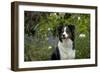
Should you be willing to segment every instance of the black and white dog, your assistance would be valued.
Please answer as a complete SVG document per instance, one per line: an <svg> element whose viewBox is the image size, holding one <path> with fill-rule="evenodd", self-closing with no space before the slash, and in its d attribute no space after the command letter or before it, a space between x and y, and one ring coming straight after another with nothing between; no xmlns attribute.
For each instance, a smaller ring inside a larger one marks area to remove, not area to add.
<svg viewBox="0 0 100 73"><path fill-rule="evenodd" d="M51 58L53 60L61 60L74 59L75 58L75 54L74 43L74 39L75 35L74 37L75 26L74 25L70 25L64 26L66 25L61 25L57 28L58 32L57 30L59 39L57 47L53 52Z"/></svg>

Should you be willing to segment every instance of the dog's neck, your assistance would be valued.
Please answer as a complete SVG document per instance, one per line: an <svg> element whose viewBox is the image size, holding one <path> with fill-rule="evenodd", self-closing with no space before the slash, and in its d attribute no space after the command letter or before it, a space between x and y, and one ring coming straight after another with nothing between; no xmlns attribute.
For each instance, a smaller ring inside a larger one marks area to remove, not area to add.
<svg viewBox="0 0 100 73"><path fill-rule="evenodd" d="M61 43L59 40L58 44L59 49L60 48L72 50L73 46L73 43L71 39L64 39L64 41L63 39Z"/></svg>
<svg viewBox="0 0 100 73"><path fill-rule="evenodd" d="M75 50L71 49L73 48L73 41L70 39L66 39L68 40L63 40L63 42L60 42L59 40L58 47L58 48L60 52L60 58L63 60L70 59L74 59L75 57Z"/></svg>

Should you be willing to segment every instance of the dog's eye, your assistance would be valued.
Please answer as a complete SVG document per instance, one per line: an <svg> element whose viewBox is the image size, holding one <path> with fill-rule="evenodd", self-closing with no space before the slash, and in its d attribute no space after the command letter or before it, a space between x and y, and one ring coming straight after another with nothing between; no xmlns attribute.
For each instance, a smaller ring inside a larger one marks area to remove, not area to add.
<svg viewBox="0 0 100 73"><path fill-rule="evenodd" d="M69 30L66 30L66 32L69 32Z"/></svg>
<svg viewBox="0 0 100 73"><path fill-rule="evenodd" d="M64 32L64 30L61 31Z"/></svg>
<svg viewBox="0 0 100 73"><path fill-rule="evenodd" d="M68 28L67 27L66 32L70 32L70 29Z"/></svg>

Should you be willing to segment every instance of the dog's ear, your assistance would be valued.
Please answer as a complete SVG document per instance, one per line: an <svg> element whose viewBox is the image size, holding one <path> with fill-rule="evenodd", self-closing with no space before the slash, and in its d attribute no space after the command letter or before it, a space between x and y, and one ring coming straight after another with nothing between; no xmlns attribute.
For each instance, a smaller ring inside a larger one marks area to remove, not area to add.
<svg viewBox="0 0 100 73"><path fill-rule="evenodd" d="M75 26L73 25L68 25L69 29L72 31L76 30L75 29Z"/></svg>
<svg viewBox="0 0 100 73"><path fill-rule="evenodd" d="M58 25L57 27L57 31L60 32L62 30L63 26L64 25Z"/></svg>
<svg viewBox="0 0 100 73"><path fill-rule="evenodd" d="M75 34L75 26L73 25L68 25L69 30L70 28L71 34L71 38L74 42Z"/></svg>
<svg viewBox="0 0 100 73"><path fill-rule="evenodd" d="M53 28L53 36L57 36L58 37L61 31L62 27L62 25L58 24L57 26Z"/></svg>
<svg viewBox="0 0 100 73"><path fill-rule="evenodd" d="M61 33L62 33L63 25L64 24L60 24L59 26L58 24L57 31L57 37L59 37L60 42L62 42Z"/></svg>

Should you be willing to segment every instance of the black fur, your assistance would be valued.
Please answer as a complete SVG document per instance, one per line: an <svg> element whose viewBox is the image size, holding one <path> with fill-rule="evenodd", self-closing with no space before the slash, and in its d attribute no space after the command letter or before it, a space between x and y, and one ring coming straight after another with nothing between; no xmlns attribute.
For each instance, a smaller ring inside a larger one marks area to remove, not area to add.
<svg viewBox="0 0 100 73"><path fill-rule="evenodd" d="M75 35L74 37L75 33L75 26L73 25L68 25L69 28L71 32L71 40L74 41Z"/></svg>
<svg viewBox="0 0 100 73"><path fill-rule="evenodd" d="M51 57L51 60L60 60L60 55L58 47L56 47L56 50L55 48Z"/></svg>

